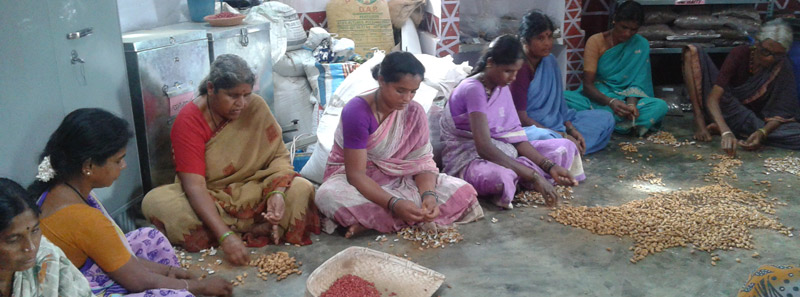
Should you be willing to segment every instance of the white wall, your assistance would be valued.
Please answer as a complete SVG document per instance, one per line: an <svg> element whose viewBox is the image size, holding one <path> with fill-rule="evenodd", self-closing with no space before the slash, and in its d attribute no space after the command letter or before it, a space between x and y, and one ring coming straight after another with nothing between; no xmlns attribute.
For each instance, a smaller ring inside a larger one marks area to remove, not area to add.
<svg viewBox="0 0 800 297"><path fill-rule="evenodd" d="M117 0L121 30L122 33L139 30L150 29L157 27L190 21L187 3L186 0Z"/></svg>

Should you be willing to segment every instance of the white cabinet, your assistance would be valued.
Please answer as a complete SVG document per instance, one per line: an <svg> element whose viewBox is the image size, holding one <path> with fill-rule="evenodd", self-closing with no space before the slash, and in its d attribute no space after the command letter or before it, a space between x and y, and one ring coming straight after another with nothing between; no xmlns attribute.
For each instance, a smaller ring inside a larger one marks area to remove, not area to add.
<svg viewBox="0 0 800 297"><path fill-rule="evenodd" d="M128 120L133 130L130 95L127 82L116 2L97 0L44 0L33 5L27 1L4 1L0 16L2 27L0 31L0 55L3 61L0 65L0 169L0 176L8 177L26 186L32 182L36 173L38 157L49 137L67 113L78 108L89 107L103 108ZM140 171L136 140L131 138L127 151L127 167L113 186L95 191L109 210L125 230L133 226L125 210L142 196ZM91 28L91 34L84 30L80 38L68 39L67 34Z"/></svg>

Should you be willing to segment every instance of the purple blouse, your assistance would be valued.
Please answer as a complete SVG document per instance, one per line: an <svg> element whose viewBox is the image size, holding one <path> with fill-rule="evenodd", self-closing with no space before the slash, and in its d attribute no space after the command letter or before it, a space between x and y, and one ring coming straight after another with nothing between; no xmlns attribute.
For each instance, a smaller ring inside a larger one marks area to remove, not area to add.
<svg viewBox="0 0 800 297"><path fill-rule="evenodd" d="M363 97L355 97L346 104L342 111L341 115L343 138L343 148L350 149L366 149L368 141L370 135L376 131L378 127L378 123L369 104Z"/></svg>

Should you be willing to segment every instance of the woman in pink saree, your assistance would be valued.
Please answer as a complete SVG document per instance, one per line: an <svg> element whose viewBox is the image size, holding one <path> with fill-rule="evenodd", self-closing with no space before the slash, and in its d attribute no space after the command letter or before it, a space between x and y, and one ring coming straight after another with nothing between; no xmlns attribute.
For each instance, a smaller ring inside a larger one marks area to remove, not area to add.
<svg viewBox="0 0 800 297"><path fill-rule="evenodd" d="M440 173L433 159L426 114L422 106L412 100L423 78L425 68L411 53L395 52L386 56L381 64L373 68L373 76L380 83L377 90L352 99L342 110L342 119L336 133L334 146L329 157L323 183L317 192L315 201L322 214L348 229L345 236L349 238L358 233L370 229L384 233L395 232L407 226L432 222L436 226L445 226L477 220L483 216L483 211L478 203L476 190L463 180Z"/></svg>

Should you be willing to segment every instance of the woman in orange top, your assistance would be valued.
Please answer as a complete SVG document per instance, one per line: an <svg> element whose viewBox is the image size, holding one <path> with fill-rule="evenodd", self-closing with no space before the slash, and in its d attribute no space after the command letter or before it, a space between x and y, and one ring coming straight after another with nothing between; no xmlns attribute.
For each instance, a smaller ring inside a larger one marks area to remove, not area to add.
<svg viewBox="0 0 800 297"><path fill-rule="evenodd" d="M69 113L50 138L43 153L36 182L30 186L31 192L40 196L38 203L42 210L40 223L43 234L60 248L89 281L93 293L98 296L135 293L141 292L161 296L190 296L194 294L218 296L228 296L232 294L232 285L222 278L209 278L200 280L179 267L174 251L163 234L152 228L143 228L124 235L92 193L92 189L110 186L126 166L124 158L128 141L132 134L124 120L106 111L99 109L79 109Z"/></svg>

